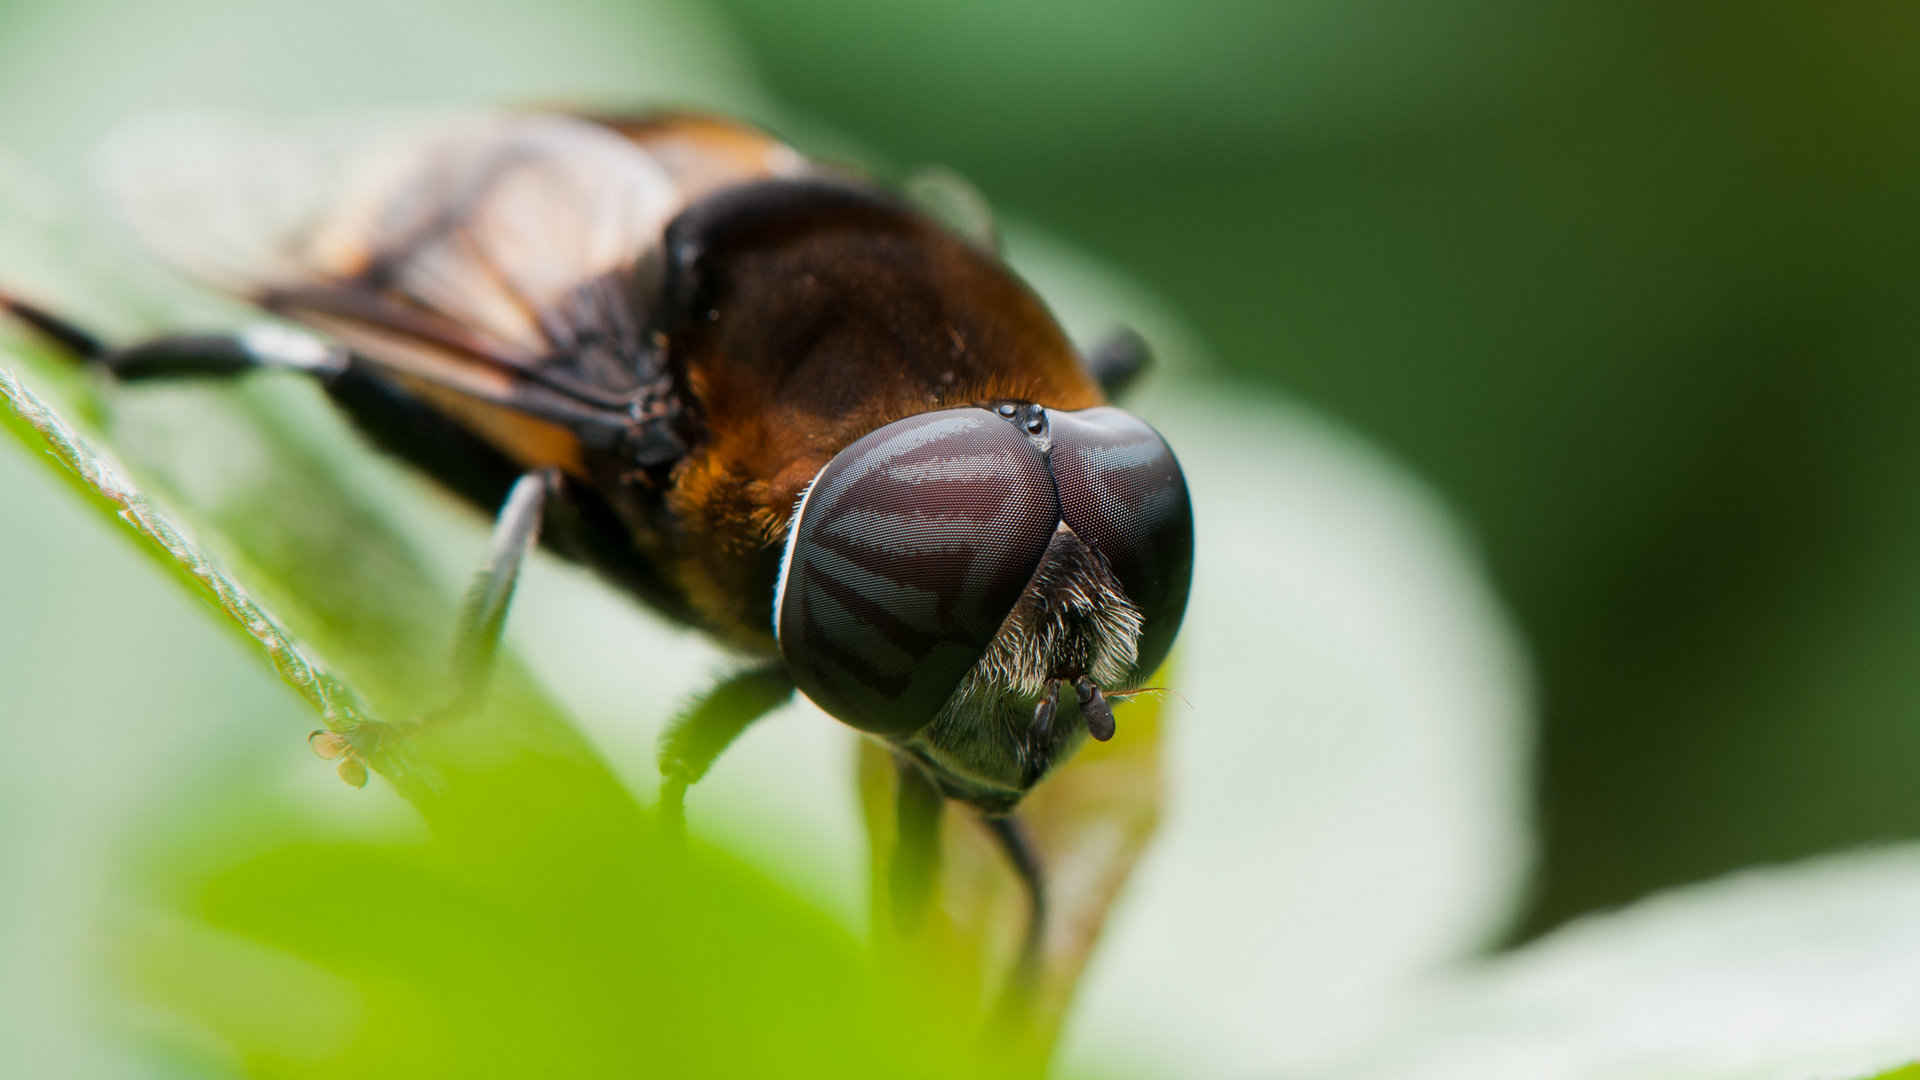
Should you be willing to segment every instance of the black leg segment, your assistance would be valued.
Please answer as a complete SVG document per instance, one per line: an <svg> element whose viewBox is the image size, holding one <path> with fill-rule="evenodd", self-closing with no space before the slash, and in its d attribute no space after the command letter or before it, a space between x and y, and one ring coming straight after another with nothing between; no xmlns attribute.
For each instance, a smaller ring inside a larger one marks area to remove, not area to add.
<svg viewBox="0 0 1920 1080"><path fill-rule="evenodd" d="M456 706L471 705L482 691L496 653L509 603L527 555L537 544L540 524L548 499L554 495L560 482L557 470L545 469L525 474L514 484L498 514L486 562L478 571L465 596L456 629L453 657Z"/></svg>
<svg viewBox="0 0 1920 1080"><path fill-rule="evenodd" d="M0 291L0 309L57 345L81 359L93 359L103 354L107 348L98 337L66 318L21 298Z"/></svg>
<svg viewBox="0 0 1920 1080"><path fill-rule="evenodd" d="M663 823L673 830L684 826L684 801L687 788L701 779L719 757L749 726L790 699L795 686L782 665L768 664L733 675L709 691L672 720L662 736L659 748L659 766L662 777L660 812Z"/></svg>
<svg viewBox="0 0 1920 1080"><path fill-rule="evenodd" d="M98 355L96 361L122 380L135 381L153 378L231 376L261 369L282 369L329 378L347 370L349 355L342 349L296 330L264 324L234 333L186 333L161 336Z"/></svg>
<svg viewBox="0 0 1920 1080"><path fill-rule="evenodd" d="M1011 981L1016 987L1038 971L1047 918L1047 894L1044 871L1028 831L1018 819L1010 815L984 816L982 821L1007 859L1026 892L1029 904L1029 919Z"/></svg>
<svg viewBox="0 0 1920 1080"><path fill-rule="evenodd" d="M102 339L65 317L11 295L0 293L0 308L80 359L102 366L117 378L129 381L177 377L232 376L264 368L286 369L326 377L337 375L350 365L346 351L301 331L275 324L262 324L232 333L180 333L163 335L120 348L109 347Z"/></svg>

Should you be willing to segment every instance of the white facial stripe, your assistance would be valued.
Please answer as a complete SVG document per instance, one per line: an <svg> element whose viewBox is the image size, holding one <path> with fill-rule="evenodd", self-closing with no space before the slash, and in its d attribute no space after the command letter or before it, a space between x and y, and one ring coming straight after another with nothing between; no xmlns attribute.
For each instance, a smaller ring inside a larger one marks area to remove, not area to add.
<svg viewBox="0 0 1920 1080"><path fill-rule="evenodd" d="M827 467L823 466L802 492L788 523L786 539L777 579L775 604L773 618L773 629L777 646L780 638L781 615L787 590L790 569L793 559L800 523L821 475Z"/></svg>

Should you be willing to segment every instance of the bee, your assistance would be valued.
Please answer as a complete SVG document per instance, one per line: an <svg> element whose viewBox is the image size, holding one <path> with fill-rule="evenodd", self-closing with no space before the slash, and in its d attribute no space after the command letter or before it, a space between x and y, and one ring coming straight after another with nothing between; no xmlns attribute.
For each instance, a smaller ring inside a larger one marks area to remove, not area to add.
<svg viewBox="0 0 1920 1080"><path fill-rule="evenodd" d="M1106 401L1145 361L1144 347L1130 335L1082 355L1038 296L979 238L954 230L881 185L817 161L750 125L698 114L604 117L527 110L452 117L287 167L237 143L174 130L167 153L196 163L183 177L145 176L121 194L136 226L167 260L283 320L237 333L177 334L112 348L69 321L14 297L0 300L12 313L124 380L292 368L313 377L370 440L496 518L495 552L464 609L456 657L469 685L480 685L524 554L537 544L587 566L665 616L763 661L745 677L752 709L694 709L664 743L663 766L674 803L738 729L798 690L838 720L885 743L901 766L903 807L957 799L978 809L1030 890L1037 929L1044 895L1038 862L1012 815L1021 798L1086 739L1114 736L1110 697L1138 690L1169 652L1186 606L1194 550L1188 488L1172 449L1151 426ZM254 177L254 192L197 191L225 177ZM213 206L217 223L180 208Z"/></svg>

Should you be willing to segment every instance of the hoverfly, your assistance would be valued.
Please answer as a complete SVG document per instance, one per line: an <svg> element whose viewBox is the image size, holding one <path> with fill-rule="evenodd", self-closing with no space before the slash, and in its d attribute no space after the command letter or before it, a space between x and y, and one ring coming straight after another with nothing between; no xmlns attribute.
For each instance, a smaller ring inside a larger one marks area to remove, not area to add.
<svg viewBox="0 0 1920 1080"><path fill-rule="evenodd" d="M214 228L173 211L169 191L130 193L135 225L180 268L314 334L277 324L240 333L176 335L110 348L67 320L16 299L3 306L122 379L293 369L314 376L369 439L497 518L495 551L460 627L464 677L480 682L524 553L536 543L586 565L660 612L766 661L762 713L797 689L839 720L886 743L901 766L903 808L910 786L978 807L1029 890L1038 925L1043 894L1037 860L1010 815L1021 797L1086 738L1114 735L1109 696L1137 690L1168 653L1186 605L1194 546L1187 486L1171 449L1150 426L1105 401L1145 360L1136 337L1081 355L1038 297L989 250L879 186L809 159L756 128L713 117L667 114L617 118L506 111L461 117L321 163L330 169L279 190L270 225ZM670 735L663 761L673 802L709 763ZM264 166L202 154L198 176Z"/></svg>

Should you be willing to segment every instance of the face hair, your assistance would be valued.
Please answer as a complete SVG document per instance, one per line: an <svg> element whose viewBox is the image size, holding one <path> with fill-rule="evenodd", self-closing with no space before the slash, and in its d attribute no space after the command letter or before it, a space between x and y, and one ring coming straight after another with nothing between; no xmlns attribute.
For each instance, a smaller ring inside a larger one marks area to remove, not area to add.
<svg viewBox="0 0 1920 1080"><path fill-rule="evenodd" d="M1098 684L1121 689L1136 659L1145 619L1102 559L1063 522L1057 528L1033 578L981 658L962 683L948 709L961 712L968 699L982 695L1039 698L1052 680L1087 678Z"/></svg>
<svg viewBox="0 0 1920 1080"><path fill-rule="evenodd" d="M1054 728L1060 684L1073 683L1082 702L1082 717L1096 737L1112 735L1112 716L1097 686L1126 689L1145 619L1100 556L1063 523L1058 526L1035 575L983 655L929 729L934 737L914 742L937 748L941 765L954 773L982 778L1017 775L1023 788L1036 782L1071 743L1074 732ZM1015 703L1038 699L1031 709Z"/></svg>
<svg viewBox="0 0 1920 1080"><path fill-rule="evenodd" d="M772 625L777 645L780 638L781 617L786 597L789 574L793 560L802 517L821 475L827 470L825 465L808 483L796 501L795 506L786 526L786 537L776 583Z"/></svg>

